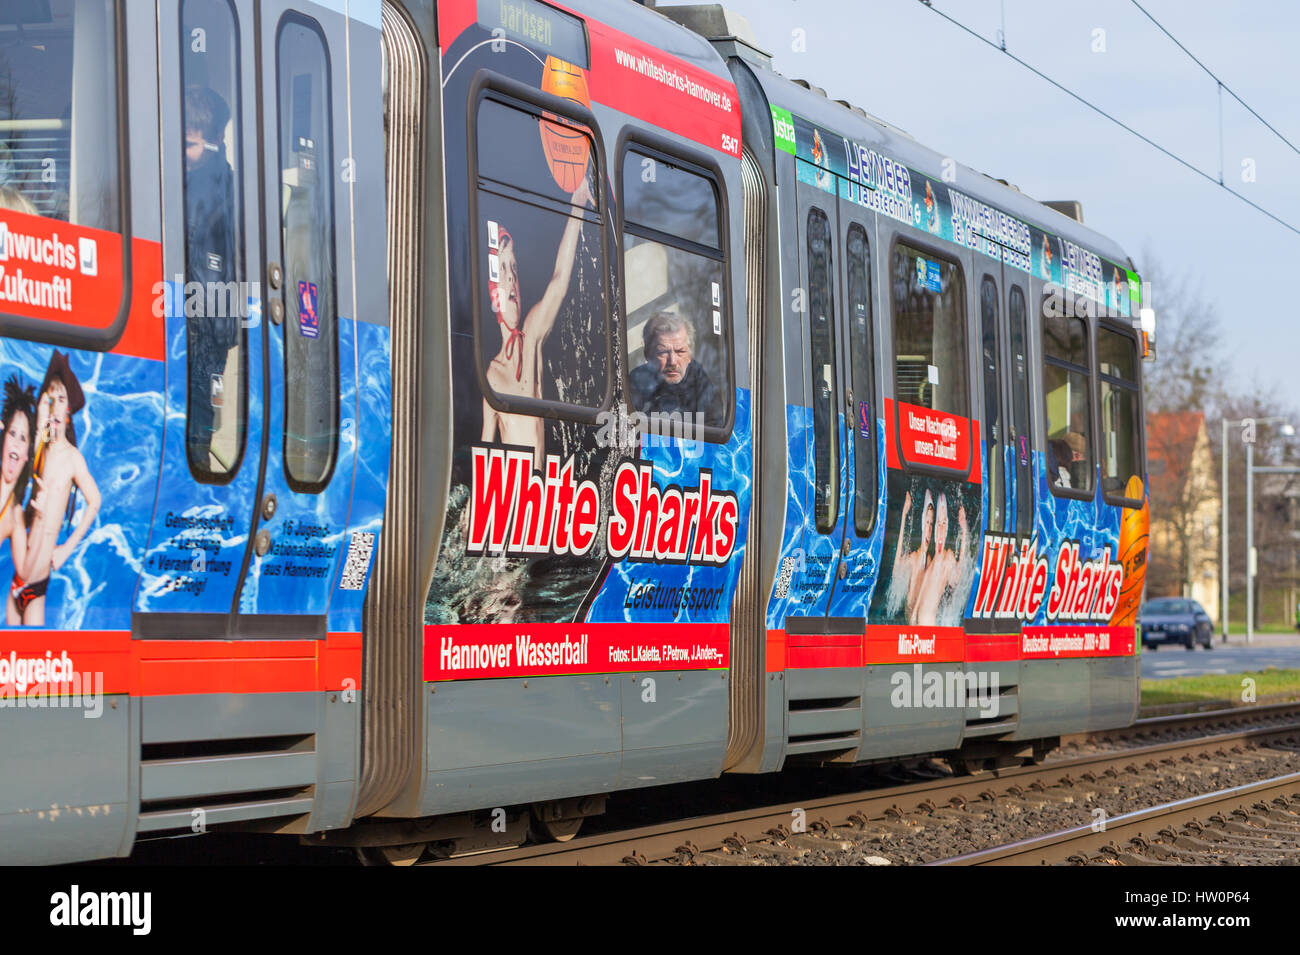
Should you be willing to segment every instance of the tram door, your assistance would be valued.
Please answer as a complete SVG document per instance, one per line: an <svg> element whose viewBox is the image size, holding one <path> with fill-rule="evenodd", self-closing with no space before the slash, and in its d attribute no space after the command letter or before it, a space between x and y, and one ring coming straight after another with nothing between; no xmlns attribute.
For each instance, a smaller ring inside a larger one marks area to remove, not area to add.
<svg viewBox="0 0 1300 955"><path fill-rule="evenodd" d="M801 361L806 409L797 434L792 435L792 470L803 464L804 513L801 600L797 616L786 617L787 633L826 633L831 599L839 571L845 534L842 516L847 470L842 398L844 386L839 328L842 289L839 279L842 251L834 174L798 159L799 177L797 188L800 288L802 292L803 348L796 360ZM805 458L799 462L800 442Z"/></svg>
<svg viewBox="0 0 1300 955"><path fill-rule="evenodd" d="M1027 277L1004 266L1004 280L1006 291L1006 355L1005 374L1007 383L1006 429L1010 458L1007 467L1009 497L1006 521L1008 530L1022 540L1032 539L1035 531L1034 487L1032 462L1033 446L1033 431L1030 420L1029 345L1027 307Z"/></svg>
<svg viewBox="0 0 1300 955"><path fill-rule="evenodd" d="M162 473L146 557L135 599L134 631L141 637L321 637L348 513L355 443L355 357L352 323L339 315L352 297L348 190L341 174L347 134L346 21L341 13L317 5L276 0L185 0L160 6L166 363L165 422Z"/></svg>
<svg viewBox="0 0 1300 955"><path fill-rule="evenodd" d="M1007 369L1007 335L1005 329L1005 310L1002 304L1000 268L994 266L997 275L985 270L979 276L978 305L982 383L981 405L983 452L985 471L985 528L989 534L1002 534L1010 530L1007 512L1010 495L1008 469L1018 452L1016 444L1009 436Z"/></svg>
<svg viewBox="0 0 1300 955"><path fill-rule="evenodd" d="M837 235L840 254L837 270L840 307L838 313L839 394L843 418L842 449L846 464L840 511L841 545L835 585L828 608L828 617L843 621L844 628L860 634L865 622L877 575L883 536L878 525L881 486L880 433L881 406L877 387L875 335L873 309L873 214L845 198L839 198Z"/></svg>
<svg viewBox="0 0 1300 955"><path fill-rule="evenodd" d="M981 272L978 298L983 372L982 415L982 435L987 466L987 491L986 524L988 532L1026 540L1033 535L1032 431L1029 419L1029 374L1025 279L1009 268Z"/></svg>

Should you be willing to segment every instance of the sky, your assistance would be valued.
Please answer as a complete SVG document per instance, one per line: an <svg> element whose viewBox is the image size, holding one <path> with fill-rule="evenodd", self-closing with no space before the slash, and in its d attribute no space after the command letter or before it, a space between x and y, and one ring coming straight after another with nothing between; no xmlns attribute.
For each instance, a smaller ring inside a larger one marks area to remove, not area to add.
<svg viewBox="0 0 1300 955"><path fill-rule="evenodd" d="M1218 85L1153 25L1131 0L933 0L931 9L918 0L727 0L725 6L749 19L760 47L773 55L773 68L790 78L802 78L908 132L925 146L1014 185L1033 198L1080 200L1086 224L1120 243L1143 274L1156 262L1168 281L1210 306L1219 318L1237 392L1263 386L1288 406L1300 408L1300 311L1280 280L1295 277L1300 259L1300 235L1253 210L1218 185L1220 166ZM1300 148L1300 114L1294 108L1300 65L1293 46L1300 34L1300 4L1290 0L1255 0L1247 7L1210 0L1140 0L1144 8L1265 120ZM1300 230L1300 154L1282 142L1224 92L1222 162L1224 182ZM1213 182L1201 177L1076 101L1007 56L942 18L938 9L996 43L1004 21L1006 49L1210 175ZM1163 288L1155 284L1150 297L1159 316ZM659 0L658 7L677 6L679 0Z"/></svg>

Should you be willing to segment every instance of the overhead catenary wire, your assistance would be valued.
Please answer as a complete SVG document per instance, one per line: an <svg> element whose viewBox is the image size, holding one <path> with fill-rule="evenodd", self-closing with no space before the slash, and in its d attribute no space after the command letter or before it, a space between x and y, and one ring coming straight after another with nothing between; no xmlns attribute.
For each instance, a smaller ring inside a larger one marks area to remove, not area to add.
<svg viewBox="0 0 1300 955"><path fill-rule="evenodd" d="M1040 78L1075 100L1202 178L1224 190L1261 214L1295 234L1300 236L1300 227L1290 222L1230 187L1224 182L1124 122L1095 103L1089 100L1010 51L984 36L954 17L933 6L930 0L919 0L925 7L981 42L1002 53ZM1273 130L1285 142L1285 137ZM1246 107L1258 118L1258 114ZM1237 98L1229 89L1229 94Z"/></svg>
<svg viewBox="0 0 1300 955"><path fill-rule="evenodd" d="M1136 0L1131 0L1132 4L1188 57L1218 84L1220 93L1226 92L1263 125L1294 152L1300 155L1300 149L1270 123L1266 120L1240 96L1229 87L1166 28Z"/></svg>

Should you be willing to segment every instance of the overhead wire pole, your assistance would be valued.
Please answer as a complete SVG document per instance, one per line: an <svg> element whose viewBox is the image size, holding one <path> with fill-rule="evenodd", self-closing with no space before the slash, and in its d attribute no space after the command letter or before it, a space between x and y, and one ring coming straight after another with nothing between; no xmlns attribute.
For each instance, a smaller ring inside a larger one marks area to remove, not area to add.
<svg viewBox="0 0 1300 955"><path fill-rule="evenodd" d="M1245 639L1247 644L1253 643L1254 619L1254 578L1257 567L1254 543L1253 462L1253 453L1254 441L1246 444L1246 516L1247 520L1246 537L1247 570L1246 577L1246 632Z"/></svg>
<svg viewBox="0 0 1300 955"><path fill-rule="evenodd" d="M1231 188L1223 181L1180 156L1145 135L1008 50L1003 48L960 21L934 6L927 0L919 0L925 7L981 42L1001 52L1032 73L1078 102L1207 181L1218 186L1256 211L1295 234L1300 236L1300 226L1295 225ZM1225 85L1224 89L1289 146L1296 148Z"/></svg>
<svg viewBox="0 0 1300 955"><path fill-rule="evenodd" d="M1221 518L1221 540L1220 591L1221 595L1220 618L1222 633L1222 640L1226 643L1229 631L1229 514L1228 491L1229 487L1228 444L1229 418L1222 418L1222 443Z"/></svg>

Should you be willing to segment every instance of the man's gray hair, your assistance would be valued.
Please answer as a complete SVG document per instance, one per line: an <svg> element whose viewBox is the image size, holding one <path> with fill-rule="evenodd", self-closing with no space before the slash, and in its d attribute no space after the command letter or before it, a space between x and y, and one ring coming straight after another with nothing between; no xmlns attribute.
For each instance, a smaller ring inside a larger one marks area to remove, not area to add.
<svg viewBox="0 0 1300 955"><path fill-rule="evenodd" d="M643 351L647 360L653 360L652 351L658 339L665 334L672 334L682 330L686 331L688 345L693 355L696 347L696 332L692 322L679 314L668 311L660 311L651 317L646 323L643 334Z"/></svg>

